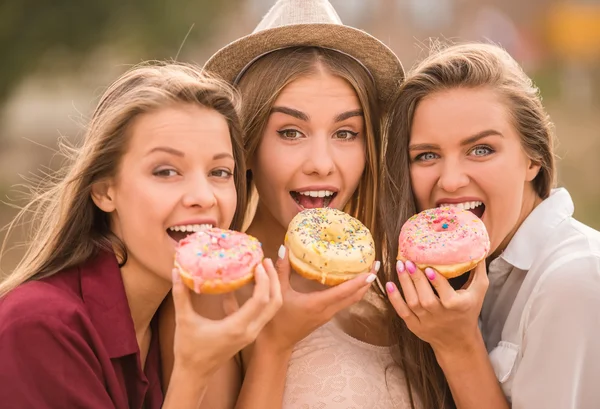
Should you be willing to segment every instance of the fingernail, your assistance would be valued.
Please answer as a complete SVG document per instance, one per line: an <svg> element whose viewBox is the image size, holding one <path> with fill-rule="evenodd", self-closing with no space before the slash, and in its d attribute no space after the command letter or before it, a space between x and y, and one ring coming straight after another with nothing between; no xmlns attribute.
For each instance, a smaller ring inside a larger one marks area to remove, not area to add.
<svg viewBox="0 0 600 409"><path fill-rule="evenodd" d="M379 271L381 266L381 262L379 261L375 261L374 268L374 269L377 273Z"/></svg>
<svg viewBox="0 0 600 409"><path fill-rule="evenodd" d="M254 273L256 274L254 275L259 274L266 275L266 272L262 264L260 263L256 265Z"/></svg>
<svg viewBox="0 0 600 409"><path fill-rule="evenodd" d="M175 268L173 268L172 271L172 282L173 284L178 283L181 281L181 276L180 278L179 270Z"/></svg>
<svg viewBox="0 0 600 409"><path fill-rule="evenodd" d="M366 279L366 283L370 283L369 284L376 280L377 276L374 274L369 274L369 275Z"/></svg>
<svg viewBox="0 0 600 409"><path fill-rule="evenodd" d="M435 271L432 269L428 267L427 267L424 272L429 280L434 280L435 276Z"/></svg>
<svg viewBox="0 0 600 409"><path fill-rule="evenodd" d="M284 259L286 252L286 247L283 245L281 245L278 251L278 255L279 259Z"/></svg>
<svg viewBox="0 0 600 409"><path fill-rule="evenodd" d="M393 293L395 290L395 285L391 282L387 282L386 285L386 289L388 293Z"/></svg>
<svg viewBox="0 0 600 409"><path fill-rule="evenodd" d="M404 263L403 264L402 260L398 260L396 265L397 269L397 272L400 273L404 272L405 268Z"/></svg>
<svg viewBox="0 0 600 409"><path fill-rule="evenodd" d="M416 265L411 261L406 261L405 264L406 268L410 274L413 274L416 270Z"/></svg>

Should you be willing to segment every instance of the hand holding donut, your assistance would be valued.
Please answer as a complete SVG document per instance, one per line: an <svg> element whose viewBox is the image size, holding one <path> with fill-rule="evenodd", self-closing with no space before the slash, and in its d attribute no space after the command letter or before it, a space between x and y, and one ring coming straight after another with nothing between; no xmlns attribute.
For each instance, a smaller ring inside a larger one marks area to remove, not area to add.
<svg viewBox="0 0 600 409"><path fill-rule="evenodd" d="M489 282L486 271L485 262L481 262L474 270L470 279L463 289L454 290L446 278L431 268L427 268L423 271L417 268L415 263L398 261L397 266L398 280L402 289L402 295L394 283L388 281L386 288L390 301L397 313L405 322L408 328L416 335L424 341L429 343L437 354L468 346L471 341L481 338L478 326L478 319Z"/></svg>
<svg viewBox="0 0 600 409"><path fill-rule="evenodd" d="M280 282L283 301L283 305L274 317L264 328L256 342L268 343L270 351L274 348L280 351L290 351L294 345L319 327L327 322L340 311L354 304L362 299L375 279L376 273L379 268L379 263L375 261L370 272L356 275L351 279L333 287L320 291L305 293L296 292L290 285L291 268L287 248L282 245L279 251L279 258L276 264Z"/></svg>
<svg viewBox="0 0 600 409"><path fill-rule="evenodd" d="M410 330L423 340L429 343L436 352L461 347L473 339L479 338L478 319L488 285L488 279L484 260L490 248L489 238L483 222L470 212L451 207L426 210L410 218L404 225L400 234L397 268L398 280L402 289L403 297L394 283L388 282L386 286L389 298L397 313L405 322ZM454 290L447 279L458 276L472 269L468 283L461 290Z"/></svg>
<svg viewBox="0 0 600 409"><path fill-rule="evenodd" d="M252 257L245 255L251 263L251 269L240 265L237 257L227 257L227 261L212 267L219 267L211 271L207 268L211 263L213 252L195 255L204 261L204 270L194 269L191 276L182 270L182 264L187 266L200 265L185 257L189 255L184 242L177 257L177 267L173 269L173 287L172 291L175 310L174 365L173 373L180 371L202 378L208 377L241 349L254 341L267 322L270 321L280 307L282 302L278 276L271 260L267 259L257 258L254 247L250 246ZM210 320L196 313L193 308L191 298L191 291L204 289L221 293L243 284L250 279L254 279L255 285L252 297L239 308L232 293L227 294L227 309L230 314L222 320ZM219 231L214 230L203 235L197 235L190 239L205 246L200 236L209 237L217 234L225 240L237 236L235 232ZM216 259L226 259L217 252ZM227 245L222 251L227 252ZM208 253L210 258L204 257Z"/></svg>

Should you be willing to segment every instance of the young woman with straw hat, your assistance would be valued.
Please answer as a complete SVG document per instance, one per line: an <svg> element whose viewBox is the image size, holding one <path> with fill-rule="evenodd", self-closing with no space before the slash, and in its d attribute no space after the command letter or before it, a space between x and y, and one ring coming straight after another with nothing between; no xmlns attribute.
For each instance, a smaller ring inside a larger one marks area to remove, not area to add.
<svg viewBox="0 0 600 409"><path fill-rule="evenodd" d="M214 377L205 397L206 408L273 408L320 407L325 409L355 407L382 409L421 407L422 402L433 408L444 407L446 388L444 378L432 369L436 359L414 346L421 342L407 330L402 341L422 354L412 360L416 365L402 368L395 363L393 346L399 341L388 337L385 303L370 289L374 276L362 276L333 288L326 289L291 272L285 247L281 247L289 221L303 208L329 206L345 210L362 221L372 232L377 243L382 243L377 211L380 176L380 158L385 144L380 127L382 113L394 91L399 87L404 75L400 61L389 48L365 32L343 25L332 6L325 0L279 0L252 33L226 46L209 59L204 68L237 86L242 95L242 116L248 165L249 192L257 193L255 212L247 224L247 231L259 239L267 256L277 257L284 303L281 311L261 333L252 348L246 348ZM308 199L298 194L307 191L327 191L335 194L330 200ZM200 311L215 311L211 299L198 296L197 307ZM166 304L163 334L172 334L172 321ZM404 220L412 213L412 206L408 206L396 216ZM249 297L249 288L237 293L241 304ZM376 261L371 274L378 272L380 263ZM170 343L166 335L164 346Z"/></svg>

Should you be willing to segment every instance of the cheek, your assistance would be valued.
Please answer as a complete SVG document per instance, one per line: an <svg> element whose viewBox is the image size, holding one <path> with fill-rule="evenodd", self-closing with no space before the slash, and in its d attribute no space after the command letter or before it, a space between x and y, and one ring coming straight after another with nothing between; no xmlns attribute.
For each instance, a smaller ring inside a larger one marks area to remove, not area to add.
<svg viewBox="0 0 600 409"><path fill-rule="evenodd" d="M237 202L237 194L235 186L232 179L228 185L221 188L215 190L215 194L219 208L222 224L221 228L229 228L235 214ZM241 212L245 209L240 209Z"/></svg>
<svg viewBox="0 0 600 409"><path fill-rule="evenodd" d="M336 154L337 158L336 159L337 167L343 175L343 178L347 184L355 189L358 185L367 165L366 160L366 154L364 148L364 144L357 144L351 148L353 149L340 149Z"/></svg>
<svg viewBox="0 0 600 409"><path fill-rule="evenodd" d="M275 141L271 141L267 140L266 143L261 143L257 151L252 170L254 181L258 189L262 191L263 195L267 192L282 189L291 179L294 172L298 168L298 164L301 154L300 149L289 149L293 147L283 147Z"/></svg>
<svg viewBox="0 0 600 409"><path fill-rule="evenodd" d="M429 202L432 200L432 193L436 185L437 177L434 167L423 167L412 165L410 169L411 186L416 199L419 211L432 207L434 204Z"/></svg>

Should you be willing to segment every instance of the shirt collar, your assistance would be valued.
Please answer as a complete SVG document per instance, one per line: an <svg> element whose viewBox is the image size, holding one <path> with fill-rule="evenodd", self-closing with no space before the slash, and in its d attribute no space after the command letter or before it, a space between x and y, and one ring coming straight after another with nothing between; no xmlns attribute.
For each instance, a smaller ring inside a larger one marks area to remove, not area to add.
<svg viewBox="0 0 600 409"><path fill-rule="evenodd" d="M513 266L521 270L529 270L540 250L550 236L552 231L564 220L572 216L574 212L574 205L570 196L567 190L563 188L553 189L549 197L540 203L523 222L500 257Z"/></svg>
<svg viewBox="0 0 600 409"><path fill-rule="evenodd" d="M138 347L133 321L128 303L120 270L116 257L112 252L103 251L80 267L82 297L92 321L102 340L110 357L115 358L137 353Z"/></svg>

